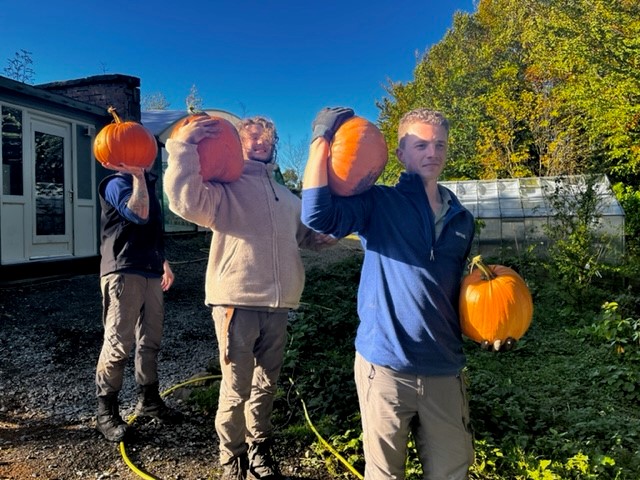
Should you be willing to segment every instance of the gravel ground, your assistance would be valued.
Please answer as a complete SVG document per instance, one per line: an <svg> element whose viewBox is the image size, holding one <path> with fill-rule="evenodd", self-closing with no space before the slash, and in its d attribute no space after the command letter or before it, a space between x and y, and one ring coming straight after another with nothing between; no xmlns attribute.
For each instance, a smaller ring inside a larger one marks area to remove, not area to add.
<svg viewBox="0 0 640 480"><path fill-rule="evenodd" d="M166 402L187 414L187 421L177 426L165 426L153 421L145 424L135 423L134 435L126 444L126 455L134 468L140 469L141 474L134 473L115 444L106 442L95 430L95 395L93 377L102 339L101 301L97 274L44 280L28 284L0 287L0 479L128 479L147 478L192 480L218 478L217 445L212 413L195 411L183 400L190 392L186 387L166 396ZM160 387L162 391L202 374L210 374L210 368L217 364L217 349L209 309L202 304L205 262L210 236L204 233L195 235L173 235L167 237L167 249L176 277L174 285L166 295L166 318L163 345L159 360ZM293 478L312 478L320 480L331 478L320 463L305 460L305 445L295 452L275 450L283 472ZM303 257L307 266L324 265L354 252L356 245L344 242L321 253L305 252ZM120 398L124 417L132 413L135 401L131 361Z"/></svg>

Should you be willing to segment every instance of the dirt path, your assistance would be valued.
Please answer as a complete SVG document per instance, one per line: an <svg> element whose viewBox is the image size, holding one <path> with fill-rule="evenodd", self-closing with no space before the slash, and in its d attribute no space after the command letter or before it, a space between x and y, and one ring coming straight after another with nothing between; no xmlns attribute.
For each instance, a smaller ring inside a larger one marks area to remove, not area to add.
<svg viewBox="0 0 640 480"><path fill-rule="evenodd" d="M95 432L95 399L93 376L102 338L101 303L97 275L82 276L0 289L0 480L45 479L51 480L82 479L139 479L125 463L116 445L108 443ZM217 351L209 310L202 304L205 261L210 237L205 234L167 237L167 247L176 275L176 283L166 296L166 323L160 362L161 389L164 390L206 370L210 362L217 363ZM166 401L187 413L187 422L175 427L162 426L153 422L137 426L126 451L133 464L160 479L192 480L218 478L217 461L217 445L212 414L193 411L173 394ZM283 472L293 478L311 478L321 480L331 478L321 463L305 460L305 446L298 451L275 451L282 463ZM321 253L302 252L306 267L323 267L360 250L356 240L342 240L340 244ZM124 415L132 414L134 388L129 370L121 396Z"/></svg>

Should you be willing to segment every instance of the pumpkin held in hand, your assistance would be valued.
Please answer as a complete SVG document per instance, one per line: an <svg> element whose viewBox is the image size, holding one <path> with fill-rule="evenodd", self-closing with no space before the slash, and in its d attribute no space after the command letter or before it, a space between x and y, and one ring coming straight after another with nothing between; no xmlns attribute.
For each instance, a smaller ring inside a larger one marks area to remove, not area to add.
<svg viewBox="0 0 640 480"><path fill-rule="evenodd" d="M114 117L114 123L109 124L102 128L94 140L93 149L96 159L106 167L110 165L117 166L121 164L134 167L149 168L154 162L157 156L157 143L155 137L144 127L140 124L132 121L122 121L118 116L114 107L109 107L108 112Z"/></svg>
<svg viewBox="0 0 640 480"><path fill-rule="evenodd" d="M375 125L362 117L354 116L345 121L337 130L331 143L328 170L328 185L332 194L340 196L350 196L362 193L374 185L384 169L388 159L388 152L386 142L382 133Z"/></svg>
<svg viewBox="0 0 640 480"><path fill-rule="evenodd" d="M210 117L218 121L221 131L214 137L205 138L198 143L197 148L200 164L200 173L204 180L226 183L234 182L240 178L244 165L244 160L240 138L237 130L231 122L221 117L212 116ZM202 115L209 116L204 112L199 112L188 116L178 123L172 130L171 137L175 135L178 129Z"/></svg>
<svg viewBox="0 0 640 480"><path fill-rule="evenodd" d="M500 265L486 265L480 256L475 256L470 266L470 272L462 281L459 304L460 317L462 333L471 339L482 344L488 344L497 350L509 339L516 340L520 339L529 328L533 314L533 304L530 292L524 281L515 271L508 267Z"/></svg>

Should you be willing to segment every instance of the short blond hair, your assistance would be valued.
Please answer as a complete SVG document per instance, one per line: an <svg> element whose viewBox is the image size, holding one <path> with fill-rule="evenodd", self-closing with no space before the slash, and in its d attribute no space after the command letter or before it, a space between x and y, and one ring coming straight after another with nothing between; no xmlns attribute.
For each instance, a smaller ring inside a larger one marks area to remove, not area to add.
<svg viewBox="0 0 640 480"><path fill-rule="evenodd" d="M409 126L415 123L424 123L424 124L440 126L444 127L448 137L449 129L449 121L440 111L423 108L417 108L405 113L401 118L398 125L398 138L399 146L402 147L403 139L405 133Z"/></svg>

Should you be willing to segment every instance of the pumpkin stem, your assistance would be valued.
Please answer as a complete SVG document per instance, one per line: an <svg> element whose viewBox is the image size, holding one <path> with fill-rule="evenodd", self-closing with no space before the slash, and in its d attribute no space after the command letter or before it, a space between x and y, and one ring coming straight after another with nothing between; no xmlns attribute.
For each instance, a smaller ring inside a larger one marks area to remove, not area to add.
<svg viewBox="0 0 640 480"><path fill-rule="evenodd" d="M107 110L113 117L116 123L122 123L121 119L120 118L117 114L116 112L116 108L112 106L109 106Z"/></svg>
<svg viewBox="0 0 640 480"><path fill-rule="evenodd" d="M474 268L480 269L483 275L483 279L488 280L492 280L498 276L492 271L490 267L485 264L483 260L481 255L476 255L472 260L470 266L470 272L472 272Z"/></svg>
<svg viewBox="0 0 640 480"><path fill-rule="evenodd" d="M191 115L195 115L203 112L197 108L196 107L194 104L189 103L188 106L188 113Z"/></svg>

